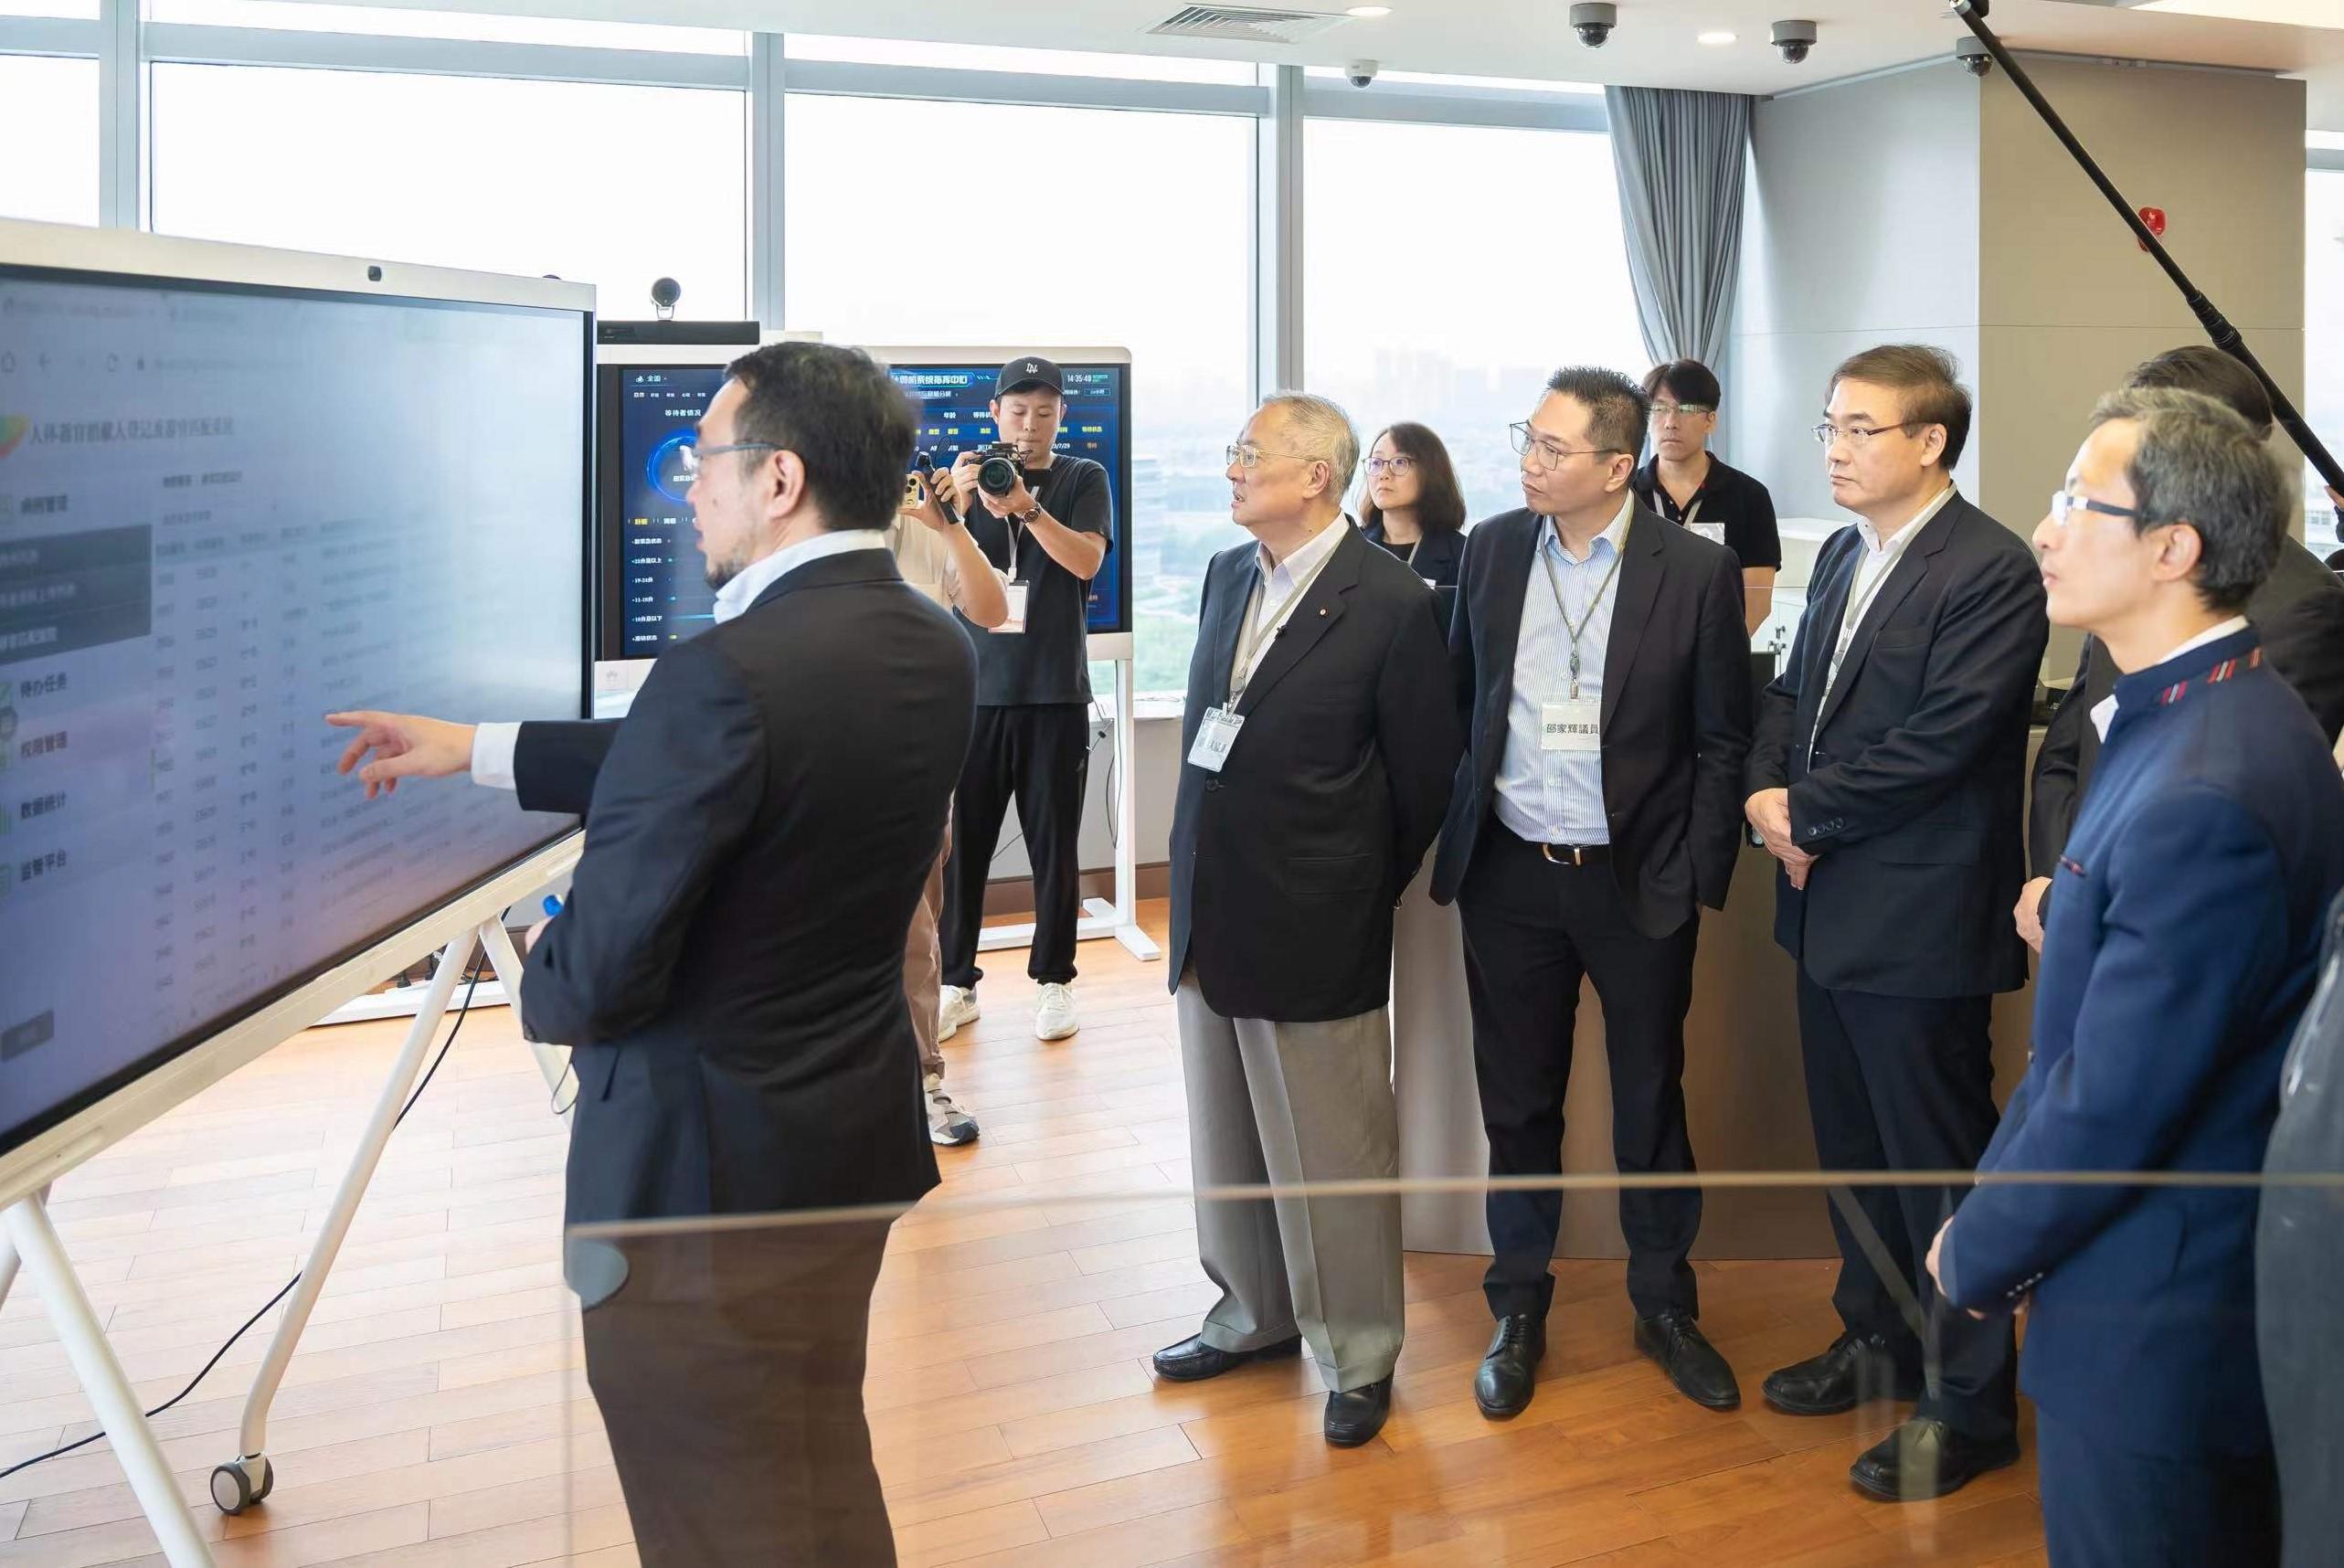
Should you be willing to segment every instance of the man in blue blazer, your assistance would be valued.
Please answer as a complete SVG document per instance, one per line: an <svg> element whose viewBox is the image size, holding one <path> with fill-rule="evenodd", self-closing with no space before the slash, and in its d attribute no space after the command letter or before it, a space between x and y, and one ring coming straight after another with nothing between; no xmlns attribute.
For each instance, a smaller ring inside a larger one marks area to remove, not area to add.
<svg viewBox="0 0 2344 1568"><path fill-rule="evenodd" d="M2204 396L2171 390L2128 390L2106 397L2049 517L2036 530L2052 620L2093 633L2123 673L2092 716L2105 736L2092 788L2059 862L2037 991L2032 1063L1979 1167L1984 1173L2258 1171L2277 1110L2280 1064L2315 979L2324 908L2344 884L2344 785L2307 705L2268 665L2243 609L2278 556L2292 485L2242 418ZM2050 1182L1987 1182L1969 1195L1931 1249L1930 1268L1946 1299L1982 1316L2033 1303L2021 1379L2038 1408L2040 1484L2051 1558L2063 1568L2275 1564L2279 1547L2276 1479L2254 1348L2254 1240L2259 1194L2252 1188Z"/></svg>

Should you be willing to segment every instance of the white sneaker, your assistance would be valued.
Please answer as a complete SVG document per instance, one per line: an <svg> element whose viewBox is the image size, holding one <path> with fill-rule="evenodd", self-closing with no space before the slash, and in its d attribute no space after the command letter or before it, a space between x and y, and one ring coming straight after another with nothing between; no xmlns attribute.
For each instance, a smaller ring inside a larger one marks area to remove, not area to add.
<svg viewBox="0 0 2344 1568"><path fill-rule="evenodd" d="M955 1103L951 1097L941 1089L939 1076L928 1075L925 1082L929 1132L932 1143L946 1146L960 1146L975 1141L981 1130L975 1118Z"/></svg>
<svg viewBox="0 0 2344 1568"><path fill-rule="evenodd" d="M1045 983L1040 987L1035 1016L1035 1033L1037 1039L1047 1042L1064 1039L1075 1034L1079 1028L1069 986L1057 983Z"/></svg>
<svg viewBox="0 0 2344 1568"><path fill-rule="evenodd" d="M981 1015L974 987L965 988L947 985L940 988L938 1037L939 1041L950 1039L962 1025L977 1022Z"/></svg>

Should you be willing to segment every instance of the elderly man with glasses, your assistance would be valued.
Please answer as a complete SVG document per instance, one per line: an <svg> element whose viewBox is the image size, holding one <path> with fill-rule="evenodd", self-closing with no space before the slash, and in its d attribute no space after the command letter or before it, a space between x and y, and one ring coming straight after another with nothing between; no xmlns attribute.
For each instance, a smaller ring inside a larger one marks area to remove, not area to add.
<svg viewBox="0 0 2344 1568"><path fill-rule="evenodd" d="M1395 906L1438 830L1460 747L1431 591L1404 563L1367 541L1342 513L1341 499L1359 461L1359 440L1341 408L1322 398L1289 392L1267 400L1229 450L1233 520L1254 538L1216 556L1204 577L1183 722L1184 758L1174 806L1169 979L1175 991L1196 1186L1299 1185L1397 1176L1397 1128L1387 1018ZM1200 1260L1222 1294L1195 1336L1156 1353L1153 1367L1167 1381L1198 1381L1309 1347L1329 1393L1322 1429L1331 1445L1358 1446L1382 1430L1404 1331L1399 1197L1288 1192L1278 1197L1213 1200L1196 1205Z"/></svg>
<svg viewBox="0 0 2344 1568"><path fill-rule="evenodd" d="M1529 421L1512 427L1525 506L1484 522L1469 535L1450 643L1456 691L1470 737L1436 863L1432 896L1459 905L1479 1090L1493 1177L1557 1174L1582 978L1592 978L1603 1010L1617 1166L1623 1173L1691 1175L1694 1170L1681 1084L1700 906L1722 907L1740 846L1741 776L1752 726L1741 570L1729 548L1639 507L1630 483L1649 410L1639 387L1612 370L1572 367L1556 373ZM1734 1408L1741 1395L1731 1368L1699 1330L1697 1282L1688 1259L1702 1217L1702 1192L1692 1186L1621 1193L1634 1340L1689 1400L1715 1410ZM1479 1408L1492 1420L1515 1416L1530 1404L1543 1349L1562 1204L1559 1192L1492 1192L1485 1201L1494 1255L1483 1288L1498 1329L1474 1383Z"/></svg>
<svg viewBox="0 0 2344 1568"><path fill-rule="evenodd" d="M2024 875L2022 803L2031 699L2048 636L2043 587L2027 542L1961 497L1953 481L1973 412L1952 357L1936 347L1892 344L1855 355L1833 373L1824 422L1816 428L1835 500L1858 518L1822 546L1788 662L1761 695L1745 814L1780 865L1775 936L1794 959L1807 1086L1820 1166L1827 1171L1971 1170L1996 1131L1989 1016L1992 995L2026 983L2026 952L2007 914ZM2011 1326L1943 1311L1918 1267L1957 1193L1941 1185L1859 1188L1860 1226L1831 1204L1842 1264L1833 1299L1845 1329L1821 1355L1774 1372L1763 1385L1767 1404L1791 1415L1830 1415L1872 1398L1918 1398L1915 1415L1857 1459L1850 1474L1860 1491L1886 1501L1939 1497L2018 1457ZM1923 1329L1937 1352L1925 1375Z"/></svg>

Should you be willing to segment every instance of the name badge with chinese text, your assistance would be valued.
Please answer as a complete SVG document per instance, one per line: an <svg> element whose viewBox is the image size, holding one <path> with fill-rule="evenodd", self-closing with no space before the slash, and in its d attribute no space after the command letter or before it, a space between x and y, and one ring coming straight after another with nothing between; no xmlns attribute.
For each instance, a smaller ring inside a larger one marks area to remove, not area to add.
<svg viewBox="0 0 2344 1568"><path fill-rule="evenodd" d="M1600 751L1600 703L1594 701L1554 700L1542 704L1542 747L1543 751L1590 753Z"/></svg>
<svg viewBox="0 0 2344 1568"><path fill-rule="evenodd" d="M1243 716L1218 706L1206 709L1187 761L1193 765L1216 774L1221 771L1239 733L1247 720Z"/></svg>

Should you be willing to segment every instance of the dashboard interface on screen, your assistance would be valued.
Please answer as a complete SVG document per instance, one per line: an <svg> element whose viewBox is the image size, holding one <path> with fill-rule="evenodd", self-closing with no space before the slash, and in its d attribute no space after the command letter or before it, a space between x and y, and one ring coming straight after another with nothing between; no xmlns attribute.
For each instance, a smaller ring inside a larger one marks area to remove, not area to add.
<svg viewBox="0 0 2344 1568"><path fill-rule="evenodd" d="M714 602L694 534L680 452L694 442L694 426L724 382L718 365L603 366L600 384L603 482L602 518L606 586L600 657L616 660L649 658L712 624ZM1117 536L1106 565L1089 585L1087 626L1093 634L1129 630L1129 366L1066 365L1066 415L1055 450L1100 461L1107 471L1115 504ZM939 467L949 467L960 453L996 439L988 407L1000 366L907 364L890 369L921 410L917 447Z"/></svg>
<svg viewBox="0 0 2344 1568"><path fill-rule="evenodd" d="M14 1145L556 838L573 819L519 812L511 794L447 779L370 801L333 767L345 737L322 722L330 710L382 706L462 718L578 717L582 711L586 606L587 357L585 313L183 283L0 267L0 1149Z"/></svg>

